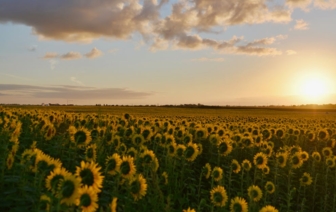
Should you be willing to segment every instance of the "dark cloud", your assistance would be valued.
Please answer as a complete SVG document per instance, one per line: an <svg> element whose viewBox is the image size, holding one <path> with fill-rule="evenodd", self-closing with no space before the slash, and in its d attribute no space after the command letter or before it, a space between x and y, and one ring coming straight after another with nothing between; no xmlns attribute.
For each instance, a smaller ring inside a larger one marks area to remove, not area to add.
<svg viewBox="0 0 336 212"><path fill-rule="evenodd" d="M152 95L152 93L134 91L124 88L98 88L83 86L40 86L28 85L6 84L0 84L0 90L2 95L14 95L29 96L33 98L38 98L61 99L83 99L87 100L104 99L135 99L144 98Z"/></svg>

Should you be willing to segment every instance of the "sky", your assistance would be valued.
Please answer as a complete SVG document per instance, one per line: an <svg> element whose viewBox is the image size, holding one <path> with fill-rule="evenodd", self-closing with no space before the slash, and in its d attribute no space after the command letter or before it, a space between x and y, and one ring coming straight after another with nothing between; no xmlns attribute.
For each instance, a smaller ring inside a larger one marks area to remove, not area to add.
<svg viewBox="0 0 336 212"><path fill-rule="evenodd" d="M85 105L103 104L124 105L203 104L210 105L251 105L336 104L336 0L155 0L50 0L46 1L32 0L0 0L0 103L36 104L51 103Z"/></svg>

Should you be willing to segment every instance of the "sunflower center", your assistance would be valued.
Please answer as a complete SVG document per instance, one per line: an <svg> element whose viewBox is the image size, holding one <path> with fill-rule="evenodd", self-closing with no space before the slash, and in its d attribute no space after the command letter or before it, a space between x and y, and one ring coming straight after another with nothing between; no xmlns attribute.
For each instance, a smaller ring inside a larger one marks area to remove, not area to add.
<svg viewBox="0 0 336 212"><path fill-rule="evenodd" d="M146 140L150 134L150 131L148 130L144 130L142 133L143 136Z"/></svg>
<svg viewBox="0 0 336 212"><path fill-rule="evenodd" d="M257 164L259 165L263 164L264 160L262 157L258 157L256 160Z"/></svg>
<svg viewBox="0 0 336 212"><path fill-rule="evenodd" d="M80 176L82 179L82 183L89 186L93 185L94 181L94 176L91 170L89 169L85 169L80 172Z"/></svg>
<svg viewBox="0 0 336 212"><path fill-rule="evenodd" d="M136 180L132 182L131 185L131 192L134 194L140 193L139 192L141 188L141 185L139 181L137 180Z"/></svg>
<svg viewBox="0 0 336 212"><path fill-rule="evenodd" d="M139 145L140 143L141 145L142 139L140 137L136 137L134 140L135 144Z"/></svg>
<svg viewBox="0 0 336 212"><path fill-rule="evenodd" d="M64 176L59 174L57 175L55 175L50 181L51 188L54 190L56 190L59 183L61 179L64 179Z"/></svg>
<svg viewBox="0 0 336 212"><path fill-rule="evenodd" d="M215 202L219 203L222 202L223 198L222 194L220 192L216 192L215 194L214 192L214 198L213 198Z"/></svg>
<svg viewBox="0 0 336 212"><path fill-rule="evenodd" d="M298 157L293 157L292 161L294 165L299 164L300 161Z"/></svg>
<svg viewBox="0 0 336 212"><path fill-rule="evenodd" d="M152 155L146 154L143 158L143 159L145 163L149 163L154 159L150 156Z"/></svg>
<svg viewBox="0 0 336 212"><path fill-rule="evenodd" d="M188 158L192 157L195 152L194 148L190 146L188 147L187 148L185 151L186 158Z"/></svg>
<svg viewBox="0 0 336 212"><path fill-rule="evenodd" d="M273 186L270 184L269 183L266 187L266 190L270 192L271 191L273 190Z"/></svg>
<svg viewBox="0 0 336 212"><path fill-rule="evenodd" d="M307 183L308 181L308 177L306 176L305 175L302 179L303 184L304 183Z"/></svg>
<svg viewBox="0 0 336 212"><path fill-rule="evenodd" d="M218 170L215 170L213 173L213 177L215 178L219 178L220 176L220 174Z"/></svg>
<svg viewBox="0 0 336 212"><path fill-rule="evenodd" d="M44 160L42 160L38 162L37 166L38 170L43 170L43 171L48 169L48 163Z"/></svg>
<svg viewBox="0 0 336 212"><path fill-rule="evenodd" d="M243 211L243 210L242 206L238 203L235 203L233 206L233 211L235 212L239 212Z"/></svg>
<svg viewBox="0 0 336 212"><path fill-rule="evenodd" d="M81 131L77 131L74 136L76 142L80 144L85 143L85 142L87 138L87 136L85 132Z"/></svg>
<svg viewBox="0 0 336 212"><path fill-rule="evenodd" d="M114 160L113 158L109 160L107 166L107 170L111 171L115 169L117 164L115 158Z"/></svg>
<svg viewBox="0 0 336 212"><path fill-rule="evenodd" d="M258 196L258 192L256 190L252 190L251 192L251 196L254 198L256 198Z"/></svg>
<svg viewBox="0 0 336 212"><path fill-rule="evenodd" d="M222 153L226 152L228 148L226 143L224 142L225 143L221 143L219 147L219 151Z"/></svg>
<svg viewBox="0 0 336 212"><path fill-rule="evenodd" d="M73 194L75 190L75 186L73 182L70 180L68 180L64 182L63 181L62 190L61 192L63 197L68 198Z"/></svg>
<svg viewBox="0 0 336 212"><path fill-rule="evenodd" d="M91 203L91 198L89 194L85 193L82 195L81 194L80 201L80 205L86 207L88 207Z"/></svg>
<svg viewBox="0 0 336 212"><path fill-rule="evenodd" d="M184 151L182 148L178 148L177 150L177 154L180 158L183 154L183 150Z"/></svg>
<svg viewBox="0 0 336 212"><path fill-rule="evenodd" d="M93 158L94 154L94 152L93 148L89 148L87 151L87 157L89 158Z"/></svg>
<svg viewBox="0 0 336 212"><path fill-rule="evenodd" d="M121 172L123 175L127 175L129 173L131 169L130 165L128 161L124 161L123 163L122 161L120 168Z"/></svg>
<svg viewBox="0 0 336 212"><path fill-rule="evenodd" d="M284 163L285 160L283 156L279 156L278 159L279 163L282 163L280 164Z"/></svg>

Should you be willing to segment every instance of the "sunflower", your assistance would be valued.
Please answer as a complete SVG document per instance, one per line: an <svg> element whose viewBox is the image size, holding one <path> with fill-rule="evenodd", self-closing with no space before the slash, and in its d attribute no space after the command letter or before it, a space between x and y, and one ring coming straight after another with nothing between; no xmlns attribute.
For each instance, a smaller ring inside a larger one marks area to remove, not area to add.
<svg viewBox="0 0 336 212"><path fill-rule="evenodd" d="M241 167L239 163L236 159L233 159L231 163L232 171L235 173L239 173L241 171Z"/></svg>
<svg viewBox="0 0 336 212"><path fill-rule="evenodd" d="M39 210L42 211L50 211L51 198L48 196L44 194L42 195L41 196L39 202Z"/></svg>
<svg viewBox="0 0 336 212"><path fill-rule="evenodd" d="M77 130L70 138L72 142L76 143L79 148L87 146L91 141L92 140L91 136L90 131L85 128L81 128Z"/></svg>
<svg viewBox="0 0 336 212"><path fill-rule="evenodd" d="M330 157L326 158L325 164L326 162L327 167L331 168L335 167L335 161L334 157Z"/></svg>
<svg viewBox="0 0 336 212"><path fill-rule="evenodd" d="M301 157L301 152L297 152L291 157L290 161L291 161L292 168L295 169L299 168L303 165L303 161Z"/></svg>
<svg viewBox="0 0 336 212"><path fill-rule="evenodd" d="M106 164L106 169L105 169L107 173L111 175L116 175L119 171L120 173L120 166L122 162L121 158L120 158L119 154L115 153L111 156L107 157L105 164Z"/></svg>
<svg viewBox="0 0 336 212"><path fill-rule="evenodd" d="M218 151L220 155L225 156L229 155L231 152L233 148L229 139L225 139L221 141L218 145Z"/></svg>
<svg viewBox="0 0 336 212"><path fill-rule="evenodd" d="M56 196L60 199L61 199L61 203L65 203L66 205L70 205L75 204L75 202L78 197L79 193L78 193L80 186L80 179L71 174L66 174L63 179L60 180L58 189L56 190L58 191Z"/></svg>
<svg viewBox="0 0 336 212"><path fill-rule="evenodd" d="M133 197L135 201L137 201L141 199L142 197L146 195L147 190L147 186L146 179L141 175L143 174L138 174L138 175L132 178L129 183L130 187L131 194Z"/></svg>
<svg viewBox="0 0 336 212"><path fill-rule="evenodd" d="M254 139L250 136L245 136L244 138L243 136L242 142L245 148L252 148L254 144Z"/></svg>
<svg viewBox="0 0 336 212"><path fill-rule="evenodd" d="M210 177L211 173L211 165L208 163L207 162L203 168L203 172L205 176L206 180L207 179Z"/></svg>
<svg viewBox="0 0 336 212"><path fill-rule="evenodd" d="M136 172L136 166L134 164L134 158L129 156L123 156L122 161L120 165L120 172L122 176L123 177L128 179L132 177Z"/></svg>
<svg viewBox="0 0 336 212"><path fill-rule="evenodd" d="M145 141L145 139L143 135L139 134L134 134L136 135L132 136L132 140L131 138L133 144L135 145L133 146L141 146Z"/></svg>
<svg viewBox="0 0 336 212"><path fill-rule="evenodd" d="M270 205L266 205L268 206L263 206L265 207L261 208L259 212L278 212L278 210L274 207Z"/></svg>
<svg viewBox="0 0 336 212"><path fill-rule="evenodd" d="M218 144L221 140L220 136L216 134L211 134L209 137L209 142L213 145L215 146L218 145Z"/></svg>
<svg viewBox="0 0 336 212"><path fill-rule="evenodd" d="M111 211L112 212L117 212L117 204L118 198L117 197L113 197L110 205Z"/></svg>
<svg viewBox="0 0 336 212"><path fill-rule="evenodd" d="M312 153L312 158L315 160L313 161L320 162L321 161L321 157L320 153L315 151L315 152Z"/></svg>
<svg viewBox="0 0 336 212"><path fill-rule="evenodd" d="M269 166L266 166L262 168L263 175L264 174L266 175L269 174L270 170Z"/></svg>
<svg viewBox="0 0 336 212"><path fill-rule="evenodd" d="M174 156L176 152L177 144L175 142L171 142L168 146L167 144L167 149L169 156L173 157Z"/></svg>
<svg viewBox="0 0 336 212"><path fill-rule="evenodd" d="M86 185L79 189L79 196L76 202L76 205L79 206L82 212L95 212L98 207L98 203L97 205L98 199L98 195L94 190L92 187L89 187Z"/></svg>
<svg viewBox="0 0 336 212"><path fill-rule="evenodd" d="M134 158L137 156L138 152L134 147L132 147L128 149L126 154Z"/></svg>
<svg viewBox="0 0 336 212"><path fill-rule="evenodd" d="M213 171L212 172L212 176L214 180L215 181L217 182L221 180L223 176L223 172L222 168L218 167L214 167Z"/></svg>
<svg viewBox="0 0 336 212"><path fill-rule="evenodd" d="M288 157L288 153L286 152L278 152L276 155L278 165L283 168L286 166L287 161Z"/></svg>
<svg viewBox="0 0 336 212"><path fill-rule="evenodd" d="M261 189L257 186L255 185L253 185L249 187L248 190L248 194L249 198L253 200L254 202L258 202L262 197L262 193Z"/></svg>
<svg viewBox="0 0 336 212"><path fill-rule="evenodd" d="M197 144L190 142L187 145L187 146L184 152L184 157L185 155L186 160L191 162L195 160L198 155L199 150Z"/></svg>
<svg viewBox="0 0 336 212"><path fill-rule="evenodd" d="M269 181L268 180L265 186L265 189L267 193L271 194L274 193L275 189L275 186L273 182Z"/></svg>
<svg viewBox="0 0 336 212"><path fill-rule="evenodd" d="M240 197L236 197L232 199L231 198L230 208L230 212L248 212L248 205L245 199Z"/></svg>
<svg viewBox="0 0 336 212"><path fill-rule="evenodd" d="M47 176L46 181L46 188L53 193L56 193L58 188L59 183L65 176L70 174L65 168L61 167L62 168L56 168Z"/></svg>
<svg viewBox="0 0 336 212"><path fill-rule="evenodd" d="M50 123L46 129L45 129L46 131L44 137L46 141L48 141L52 139L55 135L56 134L56 130L54 126L51 124Z"/></svg>
<svg viewBox="0 0 336 212"><path fill-rule="evenodd" d="M264 153L268 156L266 157L271 157L271 156L273 152L273 148L271 146L267 146L267 147L264 151Z"/></svg>
<svg viewBox="0 0 336 212"><path fill-rule="evenodd" d="M264 168L267 164L268 160L265 154L261 152L260 152L256 154L253 159L254 165L256 165L256 167L260 169Z"/></svg>
<svg viewBox="0 0 336 212"><path fill-rule="evenodd" d="M158 160L155 154L152 150L147 150L147 149L141 154L141 158L144 166L150 167L152 168L154 172L156 172L159 166Z"/></svg>
<svg viewBox="0 0 336 212"><path fill-rule="evenodd" d="M97 193L101 191L103 180L104 178L99 171L101 168L96 163L92 162L87 162L81 161L80 166L79 168L77 165L76 170L76 175L80 180L82 185L84 186L86 185L93 188L94 192L98 192Z"/></svg>
<svg viewBox="0 0 336 212"><path fill-rule="evenodd" d="M189 206L188 209L183 209L183 212L197 212L195 210L190 208Z"/></svg>
<svg viewBox="0 0 336 212"><path fill-rule="evenodd" d="M92 145L87 146L85 152L85 157L86 161L91 162L95 162L96 160L97 153L96 152L96 148L97 148L96 144L92 144Z"/></svg>
<svg viewBox="0 0 336 212"><path fill-rule="evenodd" d="M262 135L257 135L259 136L255 136L253 137L254 143L255 146L260 147L263 141L263 139Z"/></svg>
<svg viewBox="0 0 336 212"><path fill-rule="evenodd" d="M251 169L252 165L250 161L246 159L244 161L243 159L242 166L245 171L249 171Z"/></svg>
<svg viewBox="0 0 336 212"><path fill-rule="evenodd" d="M275 133L276 136L281 139L284 138L285 134L283 129L277 129Z"/></svg>
<svg viewBox="0 0 336 212"><path fill-rule="evenodd" d="M300 179L300 185L302 186L306 186L311 185L311 184L313 181L311 175L308 173L306 171Z"/></svg>
<svg viewBox="0 0 336 212"><path fill-rule="evenodd" d="M6 164L7 168L7 169L11 169L13 165L15 157L11 154L9 154L7 158Z"/></svg>
<svg viewBox="0 0 336 212"><path fill-rule="evenodd" d="M194 136L196 140L202 140L207 138L208 133L206 129L201 127L199 128L197 128L195 132L195 136Z"/></svg>
<svg viewBox="0 0 336 212"><path fill-rule="evenodd" d="M161 180L165 186L166 185L168 184L168 176L167 172L164 171L161 176L161 179L163 180Z"/></svg>
<svg viewBox="0 0 336 212"><path fill-rule="evenodd" d="M210 192L210 197L211 201L215 206L224 207L228 199L227 193L224 187L218 185L217 187L213 188Z"/></svg>
<svg viewBox="0 0 336 212"><path fill-rule="evenodd" d="M325 129L320 129L317 134L317 139L320 141L325 141L329 139L329 134L327 130Z"/></svg>
<svg viewBox="0 0 336 212"><path fill-rule="evenodd" d="M183 144L178 144L176 148L176 155L178 158L182 158L184 154L184 152L186 148Z"/></svg>
<svg viewBox="0 0 336 212"><path fill-rule="evenodd" d="M118 150L118 152L122 154L122 155L126 153L127 151L127 147L124 143L120 143L120 144L117 150Z"/></svg>
<svg viewBox="0 0 336 212"><path fill-rule="evenodd" d="M322 150L322 155L325 157L329 157L333 156L333 153L331 148L329 147L324 147Z"/></svg>
<svg viewBox="0 0 336 212"><path fill-rule="evenodd" d="M307 161L309 159L309 155L306 151L302 151L301 154L301 158L303 161Z"/></svg>

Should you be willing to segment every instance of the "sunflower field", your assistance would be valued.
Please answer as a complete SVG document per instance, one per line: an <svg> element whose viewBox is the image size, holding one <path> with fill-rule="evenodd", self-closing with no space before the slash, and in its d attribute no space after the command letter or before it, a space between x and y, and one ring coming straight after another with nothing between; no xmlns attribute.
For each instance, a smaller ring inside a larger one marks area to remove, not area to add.
<svg viewBox="0 0 336 212"><path fill-rule="evenodd" d="M228 211L232 212L319 211L336 211L336 120L316 116L312 118L246 116L173 116L168 114L148 116L137 116L127 113L116 115L93 113L80 113L51 110L27 109L0 107L0 211L104 211L145 212L152 211L201 212Z"/></svg>

